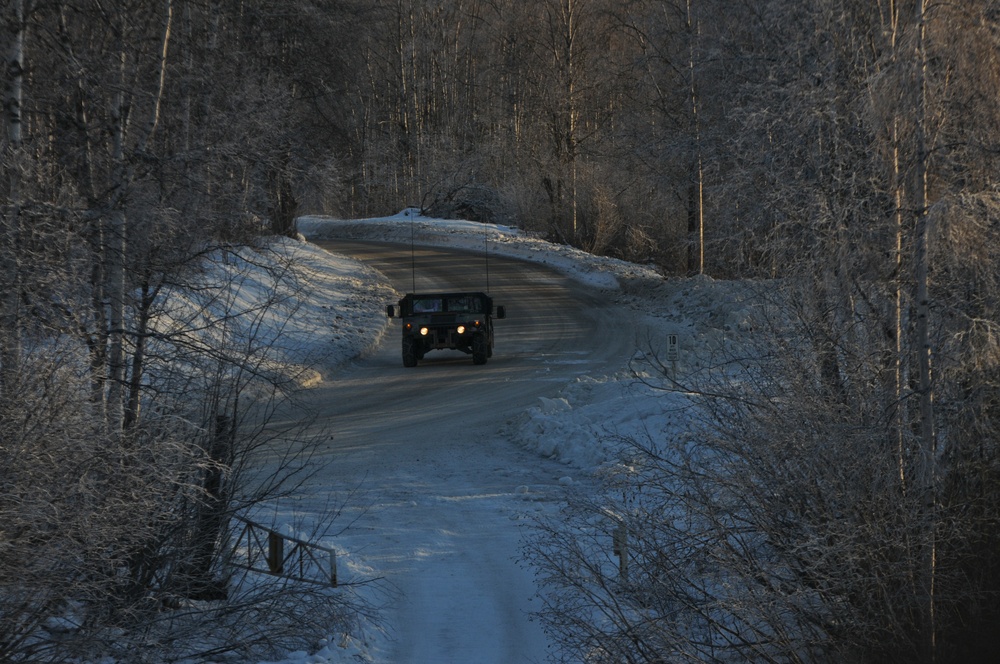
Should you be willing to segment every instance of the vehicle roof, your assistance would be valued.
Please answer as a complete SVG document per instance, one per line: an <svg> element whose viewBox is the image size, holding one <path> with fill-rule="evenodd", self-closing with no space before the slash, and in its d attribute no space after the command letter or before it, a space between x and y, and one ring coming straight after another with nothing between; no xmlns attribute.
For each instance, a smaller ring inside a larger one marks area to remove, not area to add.
<svg viewBox="0 0 1000 664"><path fill-rule="evenodd" d="M480 291L464 291L460 292L433 292L407 293L403 298L442 298L471 296L478 296L491 297L487 293Z"/></svg>

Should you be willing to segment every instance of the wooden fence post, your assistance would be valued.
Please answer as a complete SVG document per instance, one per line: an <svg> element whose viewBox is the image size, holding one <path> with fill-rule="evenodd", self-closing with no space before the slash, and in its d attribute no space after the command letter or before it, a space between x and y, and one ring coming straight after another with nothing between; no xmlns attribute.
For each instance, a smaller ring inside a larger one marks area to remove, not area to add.
<svg viewBox="0 0 1000 664"><path fill-rule="evenodd" d="M623 523L619 523L616 527L613 536L613 553L619 557L619 577L621 581L626 581L628 576L628 561L627 538L627 526Z"/></svg>
<svg viewBox="0 0 1000 664"><path fill-rule="evenodd" d="M284 553L283 549L284 539L279 533L272 531L268 531L268 552L267 559L269 571L274 574L283 574L283 567Z"/></svg>

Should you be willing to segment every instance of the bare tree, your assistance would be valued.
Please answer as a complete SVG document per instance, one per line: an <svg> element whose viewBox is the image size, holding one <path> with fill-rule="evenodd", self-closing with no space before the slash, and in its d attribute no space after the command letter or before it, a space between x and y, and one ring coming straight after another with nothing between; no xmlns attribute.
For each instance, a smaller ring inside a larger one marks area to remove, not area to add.
<svg viewBox="0 0 1000 664"><path fill-rule="evenodd" d="M365 608L347 593L330 594L293 587L269 595L239 587L224 563L229 517L294 489L307 470L311 439L294 430L279 433L291 451L263 473L260 457L273 450L276 433L265 426L277 405L288 401L296 382L275 369L279 342L262 334L261 316L291 316L287 294L296 291L293 266L256 239L275 228L267 219L285 195L295 167L287 163L290 134L269 131L292 122L297 101L266 59L272 52L287 53L290 29L256 52L247 45L265 42L251 29L260 18L241 3L212 5L141 0L109 7L99 3L14 3L3 23L23 46L24 66L5 67L4 191L10 185L17 218L4 211L4 329L3 369L6 379L0 419L0 454L3 458L2 538L8 551L0 565L0 658L50 661L100 656L109 634L135 658L141 644L162 651L160 641L225 625L227 637L200 641L217 652L275 647L310 615L346 624ZM246 250L238 265L260 258L256 268L274 278L274 291L248 311L235 306L232 290L243 276L205 283L203 271ZM235 614L263 609L275 615L275 627L237 634ZM189 605L209 597L228 600L225 606ZM233 82L225 89L213 84L206 71ZM201 294L201 301L184 300L184 292ZM219 331L225 338L206 338L206 329Z"/></svg>
<svg viewBox="0 0 1000 664"><path fill-rule="evenodd" d="M9 45L4 57L6 73L4 96L2 149L1 162L6 177L1 185L7 198L1 219L3 241L0 250L0 276L3 281L3 295L0 304L0 398L6 397L18 368L20 353L19 306L20 292L18 258L16 251L20 233L21 176L22 116L21 106L23 94L24 59L25 5L24 0L19 0L5 7L3 18L3 30Z"/></svg>

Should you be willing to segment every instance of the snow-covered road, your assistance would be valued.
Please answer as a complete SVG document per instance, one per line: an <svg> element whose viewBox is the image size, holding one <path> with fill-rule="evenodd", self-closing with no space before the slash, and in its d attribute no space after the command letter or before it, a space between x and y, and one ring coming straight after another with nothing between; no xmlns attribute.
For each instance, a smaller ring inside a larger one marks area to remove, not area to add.
<svg viewBox="0 0 1000 664"><path fill-rule="evenodd" d="M563 465L516 445L501 433L507 423L582 374L617 371L635 348L632 327L601 294L541 265L494 257L490 259L490 287L498 303L507 305L508 319L497 322L496 353L485 367L474 366L469 356L449 351L433 351L415 370L401 367L398 330L392 327L375 353L339 371L335 379L309 392L323 425L333 432L328 469L313 479L312 491L360 489L341 517L355 525L337 537L338 547L362 554L365 560L395 591L387 616L391 631L387 651L375 660L397 663L507 663L543 661L547 644L539 627L530 621L534 584L530 572L517 565L520 526L533 511L556 507L572 473ZM416 251L417 288L444 290L484 289L482 256L453 250L422 248ZM319 242L320 246L361 259L387 276L399 291L412 286L411 251L408 246Z"/></svg>
<svg viewBox="0 0 1000 664"><path fill-rule="evenodd" d="M685 429L692 403L684 393L658 386L659 370L643 364L642 355L661 353L668 335L680 341L680 356L671 369L680 375L699 370L750 330L746 322L753 287L701 277L667 280L650 268L549 243L512 228L422 217L418 211L406 210L390 217L356 220L301 217L297 227L308 242L282 241L274 245L295 263L294 316L261 323L276 329L278 358L307 390L301 393L318 411L317 431L329 437L324 469L297 495L274 503L273 526L310 541L331 510L343 509L320 543L337 549L340 583L376 580L355 590L384 605L385 634L370 626L317 634L315 648L287 654L280 664L542 662L549 644L528 613L538 608L532 574L517 565L521 536L531 533L531 516L557 515L566 491L590 491L597 473L616 467L622 438L669 437ZM490 290L508 310L508 319L497 322L496 353L486 366L474 366L468 356L436 350L417 369L402 368L398 329L385 318L385 305L412 287L484 290L483 248L489 246ZM458 260L443 248L465 249Z"/></svg>

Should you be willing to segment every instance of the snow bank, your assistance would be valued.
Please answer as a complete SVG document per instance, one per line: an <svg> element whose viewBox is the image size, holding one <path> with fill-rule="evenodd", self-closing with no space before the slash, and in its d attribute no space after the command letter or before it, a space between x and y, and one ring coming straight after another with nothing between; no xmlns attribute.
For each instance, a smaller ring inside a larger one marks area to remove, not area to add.
<svg viewBox="0 0 1000 664"><path fill-rule="evenodd" d="M475 251L488 251L548 265L590 286L601 289L619 289L617 274L646 270L652 276L655 272L620 260L594 256L569 246L554 244L541 239L532 237L513 227L458 220L435 219L421 216L418 211L408 209L394 216L355 220L346 220L314 216L300 217L297 223L298 230L306 239L375 239L381 241L452 247Z"/></svg>

